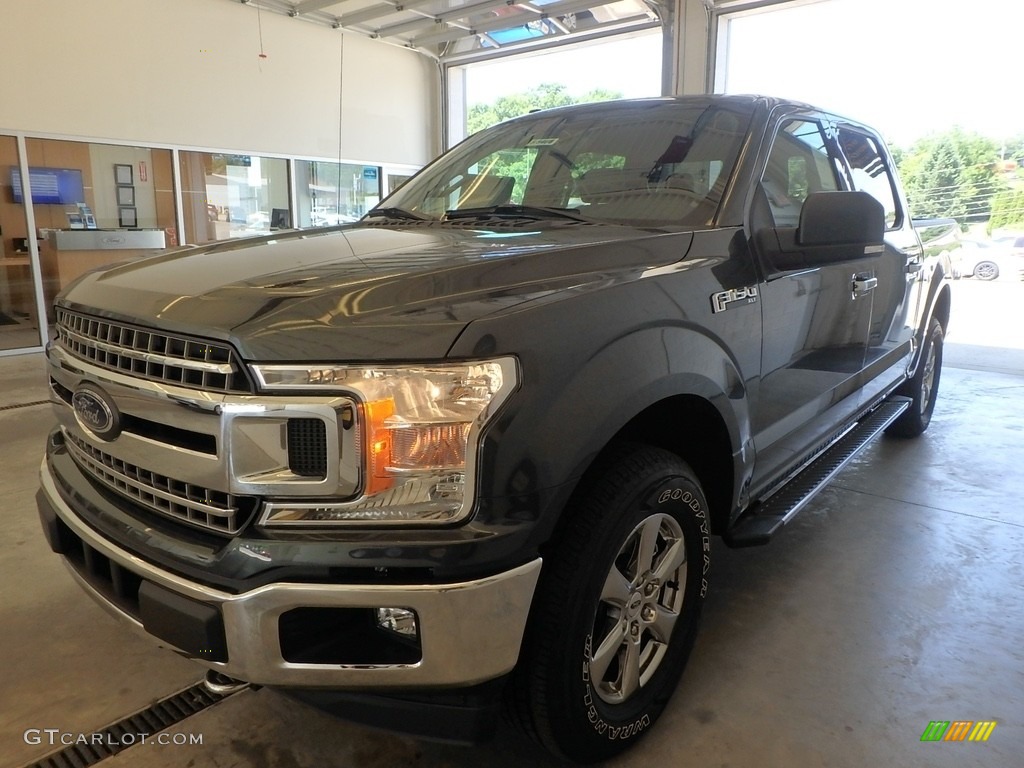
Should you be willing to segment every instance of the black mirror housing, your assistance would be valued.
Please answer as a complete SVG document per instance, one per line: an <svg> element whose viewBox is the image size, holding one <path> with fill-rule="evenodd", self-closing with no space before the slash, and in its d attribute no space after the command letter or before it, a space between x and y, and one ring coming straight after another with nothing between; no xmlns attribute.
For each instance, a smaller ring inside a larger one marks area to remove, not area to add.
<svg viewBox="0 0 1024 768"><path fill-rule="evenodd" d="M868 193L858 191L848 192L813 192L806 199L802 207L797 235L797 243L804 247L845 245L856 246L878 245L882 243L885 230L885 214L882 205Z"/></svg>
<svg viewBox="0 0 1024 768"><path fill-rule="evenodd" d="M797 228L766 228L755 233L755 244L776 270L785 271L814 268L821 265L861 259L880 253L884 247L885 217L883 206L867 192L851 191L811 193L804 202Z"/></svg>

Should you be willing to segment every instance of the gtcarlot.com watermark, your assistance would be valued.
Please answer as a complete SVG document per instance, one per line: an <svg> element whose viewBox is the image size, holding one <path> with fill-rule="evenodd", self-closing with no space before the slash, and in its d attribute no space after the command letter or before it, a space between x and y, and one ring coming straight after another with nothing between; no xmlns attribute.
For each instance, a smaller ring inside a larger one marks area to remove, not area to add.
<svg viewBox="0 0 1024 768"><path fill-rule="evenodd" d="M23 734L24 742L29 745L65 746L86 745L114 748L124 748L137 745L165 745L182 746L203 744L203 734L199 733L165 732L154 733L138 732L130 732L114 733L109 731L89 733L64 731L56 728L29 728Z"/></svg>

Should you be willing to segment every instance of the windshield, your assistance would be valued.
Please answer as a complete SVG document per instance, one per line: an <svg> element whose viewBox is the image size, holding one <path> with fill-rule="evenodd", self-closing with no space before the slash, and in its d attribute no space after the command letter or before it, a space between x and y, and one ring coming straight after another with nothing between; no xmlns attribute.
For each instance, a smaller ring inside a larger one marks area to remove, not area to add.
<svg viewBox="0 0 1024 768"><path fill-rule="evenodd" d="M711 223L732 171L750 120L749 114L728 107L666 101L652 101L628 106L613 105L603 109L563 110L514 120L475 134L426 168L387 199L376 212L381 215L438 220L472 217L516 216L583 219L594 222L643 226L690 226Z"/></svg>

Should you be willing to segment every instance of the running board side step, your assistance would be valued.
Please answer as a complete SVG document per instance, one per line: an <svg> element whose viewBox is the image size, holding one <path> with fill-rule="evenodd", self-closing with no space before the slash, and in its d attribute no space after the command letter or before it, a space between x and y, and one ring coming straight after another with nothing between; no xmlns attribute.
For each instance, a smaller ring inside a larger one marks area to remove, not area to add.
<svg viewBox="0 0 1024 768"><path fill-rule="evenodd" d="M866 416L844 435L809 463L766 500L754 504L750 509L740 516L723 537L728 546L737 548L767 544L772 536L787 523L857 455L864 447L908 408L913 401L907 397L892 396Z"/></svg>

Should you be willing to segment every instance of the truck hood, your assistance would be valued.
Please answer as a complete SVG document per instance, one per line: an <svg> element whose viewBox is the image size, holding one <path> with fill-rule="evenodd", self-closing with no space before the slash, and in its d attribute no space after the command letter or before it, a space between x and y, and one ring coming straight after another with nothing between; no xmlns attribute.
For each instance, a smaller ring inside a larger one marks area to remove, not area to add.
<svg viewBox="0 0 1024 768"><path fill-rule="evenodd" d="M246 360L330 360L441 359L467 324L480 317L573 288L634 278L644 270L684 258L693 233L654 233L627 228L567 222L524 227L518 222L510 228L431 225L406 227L357 225L340 229L299 231L182 249L131 262L112 265L83 276L58 299L65 306L150 327L231 341Z"/></svg>

